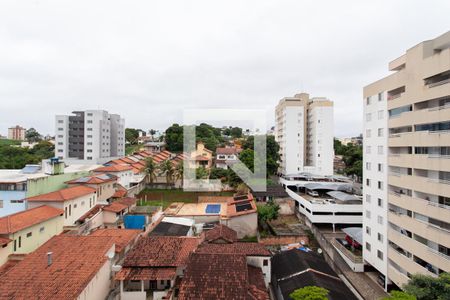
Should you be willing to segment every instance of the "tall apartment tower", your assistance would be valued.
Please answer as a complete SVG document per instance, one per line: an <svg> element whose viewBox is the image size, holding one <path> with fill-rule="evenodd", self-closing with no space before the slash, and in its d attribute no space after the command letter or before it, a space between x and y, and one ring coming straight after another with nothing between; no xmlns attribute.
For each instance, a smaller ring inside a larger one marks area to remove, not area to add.
<svg viewBox="0 0 450 300"><path fill-rule="evenodd" d="M279 172L284 175L291 174L297 174L301 172L308 172L320 175L333 175L333 161L334 157L333 142L334 137L333 110L333 102L325 98L310 98L308 94L302 93L291 97L287 97L280 100L275 112L275 139L279 143L281 160Z"/></svg>
<svg viewBox="0 0 450 300"><path fill-rule="evenodd" d="M125 120L116 114L110 114L106 111L100 110L87 110L85 111L76 111L71 115L57 115L55 119L56 124L55 149L56 156L66 160L81 160L92 161L100 163L108 160L113 157L120 157L125 155Z"/></svg>
<svg viewBox="0 0 450 300"><path fill-rule="evenodd" d="M392 74L369 85L364 88L364 167L363 186L364 201L363 236L363 255L365 262L376 268L385 278L385 286L392 284L400 287L408 281L411 275L417 273L436 276L442 272L450 272L450 159L450 77L450 31L432 40L425 41L406 51L406 53L388 64Z"/></svg>

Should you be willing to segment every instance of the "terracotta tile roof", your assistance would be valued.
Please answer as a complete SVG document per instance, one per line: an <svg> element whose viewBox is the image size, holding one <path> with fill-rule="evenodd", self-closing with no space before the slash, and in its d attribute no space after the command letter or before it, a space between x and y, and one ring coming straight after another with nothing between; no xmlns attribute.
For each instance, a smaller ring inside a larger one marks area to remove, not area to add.
<svg viewBox="0 0 450 300"><path fill-rule="evenodd" d="M201 253L208 253L213 254L211 253L222 254L239 254L249 256L270 256L271 254L263 245L258 243L244 242L237 242L230 244L211 244L203 243L197 248L196 252Z"/></svg>
<svg viewBox="0 0 450 300"><path fill-rule="evenodd" d="M126 196L127 192L126 190L125 190L120 189L116 190L114 194L113 193L112 198L121 198L125 196Z"/></svg>
<svg viewBox="0 0 450 300"><path fill-rule="evenodd" d="M127 197L114 201L125 205L128 205L126 206L130 207L136 204L137 200L138 199L130 197Z"/></svg>
<svg viewBox="0 0 450 300"><path fill-rule="evenodd" d="M128 254L124 261L123 266L126 267L175 267L185 265L189 254L198 246L200 239L191 237L176 237L154 236L141 238Z"/></svg>
<svg viewBox="0 0 450 300"><path fill-rule="evenodd" d="M123 204L118 202L119 201L115 201L108 205L103 207L103 210L106 211L113 212L117 213L122 211L128 208L128 205Z"/></svg>
<svg viewBox="0 0 450 300"><path fill-rule="evenodd" d="M88 176L79 178L65 182L68 184L101 184L113 181L115 181L119 178L117 176L110 174L98 174L96 175Z"/></svg>
<svg viewBox="0 0 450 300"><path fill-rule="evenodd" d="M21 261L5 273L2 277L0 287L0 299L76 299L108 259L106 255L108 251L114 243L110 237L99 237L59 235L55 236L33 252L29 254ZM53 262L50 267L47 264L47 252L53 252Z"/></svg>
<svg viewBox="0 0 450 300"><path fill-rule="evenodd" d="M73 186L53 192L32 197L25 199L28 201L40 201L57 202L61 202L78 198L86 195L93 194L97 191L95 189L87 186Z"/></svg>
<svg viewBox="0 0 450 300"><path fill-rule="evenodd" d="M104 206L105 205L103 205L98 204L93 207L86 213L80 217L80 218L76 221L83 222L87 219L89 219L96 215Z"/></svg>
<svg viewBox="0 0 450 300"><path fill-rule="evenodd" d="M15 260L9 259L9 260L4 263L4 264L0 266L0 277L1 279L3 275L13 267L19 262L21 261L19 260Z"/></svg>
<svg viewBox="0 0 450 300"><path fill-rule="evenodd" d="M264 290L265 292L266 288L263 275L261 268L252 266L251 265L247 265L249 280L249 284L255 286L257 289Z"/></svg>
<svg viewBox="0 0 450 300"><path fill-rule="evenodd" d="M219 154L223 154L228 155L237 154L238 152L237 148L233 147L224 147L220 148L216 148L216 153Z"/></svg>
<svg viewBox="0 0 450 300"><path fill-rule="evenodd" d="M174 278L176 274L176 267L156 268L128 268L124 267L116 274L115 279L120 281L127 280L170 280Z"/></svg>
<svg viewBox="0 0 450 300"><path fill-rule="evenodd" d="M245 255L208 254L192 253L189 258L186 270L183 278L181 282L178 299L181 300L204 300L211 299L226 300L230 299L239 300L245 300L249 298L247 264Z"/></svg>
<svg viewBox="0 0 450 300"><path fill-rule="evenodd" d="M105 166L92 170L95 172L107 173L110 172L119 172L128 171L132 169L129 165L125 164L116 164L114 165Z"/></svg>
<svg viewBox="0 0 450 300"><path fill-rule="evenodd" d="M12 241L12 240L8 238L4 238L0 237L0 246L2 246L6 245L10 242Z"/></svg>
<svg viewBox="0 0 450 300"><path fill-rule="evenodd" d="M138 236L142 232L141 230L125 229L121 229L109 228L107 229L99 229L91 233L90 236L103 236L112 237L115 245L115 252L120 253L127 246L133 243L133 242Z"/></svg>
<svg viewBox="0 0 450 300"><path fill-rule="evenodd" d="M208 161L211 160L206 157L199 155L195 157L195 160L198 161Z"/></svg>
<svg viewBox="0 0 450 300"><path fill-rule="evenodd" d="M0 218L0 234L8 234L13 233L32 226L64 214L63 210L49 206L44 205L23 211Z"/></svg>
<svg viewBox="0 0 450 300"><path fill-rule="evenodd" d="M224 225L221 224L217 225L212 229L207 231L205 231L205 240L209 242L213 242L221 239L227 242L232 243L237 241L237 232L230 228Z"/></svg>

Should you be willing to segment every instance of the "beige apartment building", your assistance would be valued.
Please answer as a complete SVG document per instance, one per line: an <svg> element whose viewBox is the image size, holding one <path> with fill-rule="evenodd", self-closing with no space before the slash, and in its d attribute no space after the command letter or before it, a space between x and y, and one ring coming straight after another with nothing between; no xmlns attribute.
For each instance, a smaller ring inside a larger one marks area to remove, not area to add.
<svg viewBox="0 0 450 300"><path fill-rule="evenodd" d="M18 125L16 125L16 126L8 128L8 139L21 141L25 140L25 137L26 129Z"/></svg>
<svg viewBox="0 0 450 300"><path fill-rule="evenodd" d="M333 102L324 97L316 97L310 98L310 95L306 93L301 93L291 97L286 97L280 100L275 110L275 138L280 146L280 162L279 173L286 175L298 174L304 172L308 172L319 175L333 175L333 166L334 154L333 145L334 131L333 108Z"/></svg>
<svg viewBox="0 0 450 300"><path fill-rule="evenodd" d="M403 55L389 63L389 69L392 74L369 85L364 88L364 185L363 255L365 263L372 266L385 277L385 287L391 284L401 287L408 281L412 274L420 273L435 276L443 272L450 272L450 31L434 39L422 42L408 50Z"/></svg>

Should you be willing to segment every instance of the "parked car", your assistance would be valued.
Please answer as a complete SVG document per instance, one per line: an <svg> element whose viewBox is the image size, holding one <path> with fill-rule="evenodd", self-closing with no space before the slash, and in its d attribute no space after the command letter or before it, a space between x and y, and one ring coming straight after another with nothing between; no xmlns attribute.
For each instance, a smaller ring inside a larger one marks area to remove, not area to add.
<svg viewBox="0 0 450 300"><path fill-rule="evenodd" d="M309 195L313 197L318 197L319 195L317 191L312 190L308 190L307 193Z"/></svg>

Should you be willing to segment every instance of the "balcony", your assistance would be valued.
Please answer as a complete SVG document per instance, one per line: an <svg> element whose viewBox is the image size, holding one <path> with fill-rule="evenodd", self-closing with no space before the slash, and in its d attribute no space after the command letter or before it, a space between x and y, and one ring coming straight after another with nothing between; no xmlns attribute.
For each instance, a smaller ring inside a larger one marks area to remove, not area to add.
<svg viewBox="0 0 450 300"><path fill-rule="evenodd" d="M408 249L412 254L417 256L433 265L438 266L443 270L450 272L450 257L443 254L438 251L431 248L390 228L388 230L388 239L404 249ZM393 249L394 251L398 250Z"/></svg>
<svg viewBox="0 0 450 300"><path fill-rule="evenodd" d="M412 259L405 256L400 252L391 246L389 246L388 249L388 257L406 271L407 273L412 274L417 274L417 273L430 276L434 276L435 277L436 275L417 263Z"/></svg>
<svg viewBox="0 0 450 300"><path fill-rule="evenodd" d="M414 211L420 213L424 215L431 216L436 219L444 221L450 220L450 207L441 204L428 201L427 200L409 196L393 192L389 192L389 202L400 207Z"/></svg>
<svg viewBox="0 0 450 300"><path fill-rule="evenodd" d="M443 155L423 154L390 154L388 157L388 165L409 168L427 169L428 170L443 171L450 170L450 156Z"/></svg>
<svg viewBox="0 0 450 300"><path fill-rule="evenodd" d="M433 241L438 242L444 246L450 248L449 232L444 229L437 227L427 223L422 222L412 218L405 215L397 214L389 210L388 215L388 220L394 224L411 232L415 233L420 236L425 237L429 240Z"/></svg>
<svg viewBox="0 0 450 300"><path fill-rule="evenodd" d="M388 146L393 147L411 146L415 146L419 147L422 146L427 147L431 145L450 146L450 131L419 131L417 132L408 132L393 134L389 135L388 142Z"/></svg>
<svg viewBox="0 0 450 300"><path fill-rule="evenodd" d="M396 269L391 265L389 265L388 268L388 276L396 285L400 287L407 283L409 280L409 278L407 276Z"/></svg>
<svg viewBox="0 0 450 300"><path fill-rule="evenodd" d="M389 127L398 127L407 126L413 124L420 124L429 123L431 119L434 122L444 122L450 119L450 108L449 104L444 106L436 107L428 109L417 110L404 112L389 118L388 123Z"/></svg>

